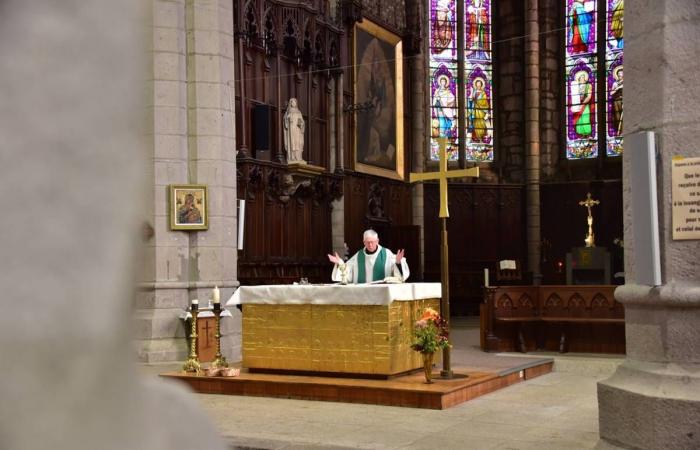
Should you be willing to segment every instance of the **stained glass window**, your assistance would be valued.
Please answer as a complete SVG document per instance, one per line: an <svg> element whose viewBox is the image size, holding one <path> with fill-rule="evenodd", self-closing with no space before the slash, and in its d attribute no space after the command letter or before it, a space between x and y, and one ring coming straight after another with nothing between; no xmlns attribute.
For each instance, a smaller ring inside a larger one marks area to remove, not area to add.
<svg viewBox="0 0 700 450"><path fill-rule="evenodd" d="M470 161L493 161L492 76L491 0L430 0L430 56L429 60L431 113L431 138L430 147L431 159L438 160L438 145L435 137L448 137L448 158L452 160L458 159L457 145L460 134L465 137L466 159ZM465 75L460 78L457 68L457 1L465 1ZM465 83L466 101L464 111L460 111L457 105L457 85L463 79ZM466 129L458 134L458 122L459 114L465 114Z"/></svg>
<svg viewBox="0 0 700 450"><path fill-rule="evenodd" d="M623 46L622 33L623 0L565 0L566 8L565 90L566 94L566 158L571 159L595 158L599 156L599 146L604 145L606 156L619 156L622 151L622 50ZM604 49L598 47L598 25L600 16L606 18L603 22L605 41ZM605 77L603 82L605 92L598 96L598 73ZM605 140L601 145L599 135L605 133ZM602 116L598 116L598 108L602 108ZM604 121L599 125L599 117Z"/></svg>
<svg viewBox="0 0 700 450"><path fill-rule="evenodd" d="M566 154L568 159L576 159L593 158L598 156L598 135L596 115L596 59L597 43L596 34L597 12L595 0L567 0L566 23L566 59L565 63L566 77L566 133L567 141Z"/></svg>
<svg viewBox="0 0 700 450"><path fill-rule="evenodd" d="M606 0L608 4L606 35L607 35L606 56L606 111L607 125L606 148L607 156L620 156L622 152L623 116L623 24L624 0Z"/></svg>

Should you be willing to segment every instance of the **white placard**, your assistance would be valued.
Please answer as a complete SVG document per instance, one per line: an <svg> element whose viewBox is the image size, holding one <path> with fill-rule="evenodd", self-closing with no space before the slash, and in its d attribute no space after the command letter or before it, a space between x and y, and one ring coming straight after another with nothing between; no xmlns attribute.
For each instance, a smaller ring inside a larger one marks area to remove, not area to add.
<svg viewBox="0 0 700 450"><path fill-rule="evenodd" d="M655 136L653 132L646 131L626 135L624 143L625 155L630 161L629 180L632 216L631 223L634 229L633 235L634 261L635 267L634 276L626 281L632 280L635 284L658 286L662 284L661 273L659 226L657 191L657 174L656 161L657 157Z"/></svg>
<svg viewBox="0 0 700 450"><path fill-rule="evenodd" d="M237 222L238 220L237 241L237 250L243 250L244 244L244 239L245 217L245 200L239 199L238 201Z"/></svg>
<svg viewBox="0 0 700 450"><path fill-rule="evenodd" d="M690 158L675 157L672 162L672 204L673 240L700 239L700 157Z"/></svg>

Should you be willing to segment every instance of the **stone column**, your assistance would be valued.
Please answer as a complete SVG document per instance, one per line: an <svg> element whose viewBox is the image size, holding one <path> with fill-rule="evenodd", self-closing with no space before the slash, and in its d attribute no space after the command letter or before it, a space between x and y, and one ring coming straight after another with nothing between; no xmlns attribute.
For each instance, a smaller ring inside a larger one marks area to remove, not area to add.
<svg viewBox="0 0 700 450"><path fill-rule="evenodd" d="M153 121L155 125L153 146L154 182L152 217L154 232L137 302L135 337L140 361L148 362L184 360L187 353L184 326L178 317L193 298L201 299L200 304L206 304L215 285L221 287L223 301L227 299L237 285L237 259L236 174L234 142L234 121L229 90L234 84L232 4L226 1L185 0L173 1L155 0L154 5ZM207 185L209 197L209 228L205 231L171 231L169 225L168 184L194 183ZM238 360L240 345L240 325L237 311L233 310L234 318L222 320L222 351L229 359Z"/></svg>
<svg viewBox="0 0 700 450"><path fill-rule="evenodd" d="M48 448L56 450L86 450L226 448L192 396L179 386L151 380L145 382L133 365L130 322L135 274L140 271L142 241L152 237L153 180L152 151L154 127L166 127L146 112L146 102L159 95L147 96L147 65L163 55L150 53L154 29L145 29L158 11L162 20L178 22L177 4L163 5L137 0L85 0L44 1L3 0L0 4L0 53L8 62L0 73L0 160L0 189L12 200L4 203L0 246L7 262L0 273L4 301L0 322L0 358L4 364L0 394L3 406L0 422L1 447L16 450ZM177 128L179 110L171 115L165 111L167 125ZM179 84L156 87L179 92ZM170 60L179 61L177 51Z"/></svg>
<svg viewBox="0 0 700 450"><path fill-rule="evenodd" d="M616 289L615 296L625 306L627 356L614 375L598 385L598 395L601 448L607 448L610 444L629 448L656 449L661 448L700 449L700 263L698 259L700 244L698 240L672 240L671 189L671 161L674 156L700 157L697 135L700 124L700 79L697 59L691 56L697 53L697 43L700 39L700 4L694 0L674 0L654 2L636 0L625 3L625 134L648 130L656 132L658 148L657 173L662 276L662 286L651 287L638 284L632 243L637 225L631 221L628 155L636 149L625 146L623 158L623 182L626 284Z"/></svg>
<svg viewBox="0 0 700 450"><path fill-rule="evenodd" d="M541 280L540 259L540 243L541 239L540 216L540 115L539 46L538 0L527 0L525 8L525 105L526 173L526 190L528 270L533 274L533 284L539 284Z"/></svg>
<svg viewBox="0 0 700 450"><path fill-rule="evenodd" d="M560 132L563 116L559 97L562 90L562 43L561 36L558 30L563 22L561 18L561 2L557 0L539 0L540 34L540 105L540 147L541 179L550 179L556 175L561 152L560 141Z"/></svg>
<svg viewBox="0 0 700 450"><path fill-rule="evenodd" d="M498 77L498 94L494 100L499 102L494 111L498 118L495 122L498 147L496 157L499 166L503 167L503 178L500 182L517 183L525 183L524 114L524 89L523 85L524 71L524 42L520 37L525 34L524 27L523 2L499 2L499 6L494 12L498 13L493 22L499 24L494 30L495 49L499 64L499 69L494 75Z"/></svg>
<svg viewBox="0 0 700 450"><path fill-rule="evenodd" d="M229 100L228 83L234 79L233 22L233 4L228 0L187 0L187 21L188 129L189 181L207 185L209 197L209 228L204 232L190 233L190 260L189 283L190 298L210 300L212 287L218 286L225 302L237 286L237 220L236 159L234 140L234 119ZM234 318L222 320L222 354L235 361L240 359L240 316L237 310L233 309Z"/></svg>

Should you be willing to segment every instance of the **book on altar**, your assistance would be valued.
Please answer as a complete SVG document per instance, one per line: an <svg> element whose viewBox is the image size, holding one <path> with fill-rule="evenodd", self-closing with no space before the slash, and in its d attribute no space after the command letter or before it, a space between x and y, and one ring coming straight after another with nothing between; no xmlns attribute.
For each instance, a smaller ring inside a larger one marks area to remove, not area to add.
<svg viewBox="0 0 700 450"><path fill-rule="evenodd" d="M403 279L400 277L389 276L381 280L372 281L370 284L396 284L403 283Z"/></svg>

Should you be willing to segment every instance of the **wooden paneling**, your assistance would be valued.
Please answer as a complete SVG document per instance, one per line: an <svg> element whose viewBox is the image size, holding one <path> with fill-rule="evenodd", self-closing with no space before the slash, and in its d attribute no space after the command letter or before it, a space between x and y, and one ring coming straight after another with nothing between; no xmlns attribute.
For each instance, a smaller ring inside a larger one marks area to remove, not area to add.
<svg viewBox="0 0 700 450"><path fill-rule="evenodd" d="M243 284L282 284L297 281L302 277L308 278L310 282L330 282L330 266L325 255L331 250L331 202L342 194L342 180L338 177L326 174L310 179L294 177L288 172L285 164L239 161L238 180L238 197L246 199L244 248L239 254L238 279ZM300 182L309 180L309 185Z"/></svg>
<svg viewBox="0 0 700 450"><path fill-rule="evenodd" d="M449 185L449 205L450 217L447 222L450 259L450 302L452 315L464 315L477 314L482 297L483 269L495 270L497 261L504 259L524 260L526 253L524 201L524 187L517 185L456 184ZM425 281L440 281L440 236L441 224L438 218L439 206L439 192L436 184L425 184Z"/></svg>
<svg viewBox="0 0 700 450"><path fill-rule="evenodd" d="M392 229L399 227L403 227L412 225L412 213L411 186L405 183L357 173L347 173L344 179L345 189L345 234L348 245L352 254L362 247L362 233L370 227L380 232L380 242L396 252L396 248L389 245L399 245L403 248L409 248L409 243L404 241L404 232L400 232L394 237ZM381 195L383 216L378 220L372 217L368 206L370 195L370 190L373 185L377 185ZM407 254L409 261L416 261L419 253Z"/></svg>

